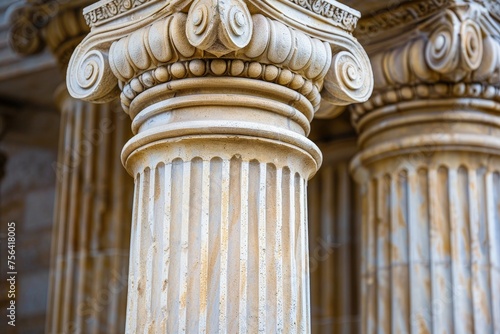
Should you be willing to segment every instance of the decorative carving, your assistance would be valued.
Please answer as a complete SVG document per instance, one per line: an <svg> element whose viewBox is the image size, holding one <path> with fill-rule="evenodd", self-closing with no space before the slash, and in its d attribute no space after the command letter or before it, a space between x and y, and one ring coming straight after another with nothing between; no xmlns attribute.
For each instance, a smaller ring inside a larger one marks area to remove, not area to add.
<svg viewBox="0 0 500 334"><path fill-rule="evenodd" d="M185 62L178 62L171 64L161 66L153 70L145 72L138 77L123 85L122 93L120 96L123 108L128 113L130 104L136 96L157 85L180 79L212 76L217 77L229 76L233 77L250 78L278 84L282 86L290 88L305 96L311 103L315 112L319 107L321 99L318 87L311 81L286 69L283 69L274 65L266 65L255 62L245 62L241 60L227 60L223 59L203 60L198 59ZM313 114L311 114L306 122L311 122Z"/></svg>
<svg viewBox="0 0 500 334"><path fill-rule="evenodd" d="M81 6L91 0L83 0L76 2L68 3L51 0L49 1L40 2L30 1L24 6L16 10L10 19L12 25L9 33L10 43L13 50L20 54L27 55L36 53L42 50L47 45L56 57L61 68L65 70L71 56L77 45L89 31L81 15Z"/></svg>
<svg viewBox="0 0 500 334"><path fill-rule="evenodd" d="M131 34L113 43L110 48L109 63L100 63L102 67L98 72L107 73L111 70L119 80L125 83L144 72L162 65L201 57L203 50L198 49L191 45L181 32L186 30L186 24L190 24L185 13L176 13L158 21ZM246 61L253 61L264 64L279 64L280 67L298 74L311 81L320 88L327 72L337 70L331 67L331 60L332 54L331 47L326 43L289 28L278 22L257 14L252 17L254 28L249 45L233 53L236 58ZM371 70L365 53L359 48L344 52L340 58L344 64L346 59L346 52L351 52L350 58L352 67L347 66L345 76L338 74L330 76L332 80L342 80L337 84L333 82L327 85L332 94L336 94L336 90L343 93L343 97L339 97L338 102L343 104L366 100L371 90ZM101 75L92 78L97 80L90 86L81 76L77 77L73 71L68 71L68 82L70 90L75 89L75 96L95 100L104 99L111 90L98 92L100 87L109 87L98 80L109 80L109 76ZM80 61L80 71L91 71L87 64ZM357 78L352 83L346 85L354 74ZM91 73L97 73L96 67ZM85 56L85 51L79 50ZM332 103L338 103L333 98Z"/></svg>
<svg viewBox="0 0 500 334"><path fill-rule="evenodd" d="M461 330L470 333L494 333L500 323L500 315L491 298L495 286L500 286L500 276L491 274L497 270L491 259L500 256L500 249L479 246L491 244L491 226L498 223L499 196L498 169L500 162L500 101L499 24L487 10L486 4L499 1L452 0L448 1L405 1L389 15L381 14L366 21L376 25L367 26L360 22L373 68L375 80L375 91L369 101L351 108L352 119L359 133L358 144L360 151L351 162L352 173L360 185L362 197L363 227L362 292L362 333L378 331L389 333L437 333ZM438 309L434 300L447 300L450 306ZM377 19L386 18L379 26Z"/></svg>
<svg viewBox="0 0 500 334"><path fill-rule="evenodd" d="M345 105L353 103L355 101L366 101L372 93L372 82L370 78L366 76L366 73L371 71L370 66L362 61L364 53L363 49L355 49L348 51L341 51L333 57L332 63L326 76L322 97L333 104L340 105Z"/></svg>
<svg viewBox="0 0 500 334"><path fill-rule="evenodd" d="M489 13L498 21L500 21L500 2L496 1L484 1L484 5L487 6Z"/></svg>
<svg viewBox="0 0 500 334"><path fill-rule="evenodd" d="M152 15L147 16L151 23L146 22L132 32L125 27L116 30L114 39L109 36L99 39L88 39L75 53L70 68L84 70L82 60L87 58L87 53L109 49L109 63L104 62L98 73L113 73L123 85L143 73L164 65L201 58L226 56L244 61L277 66L295 73L312 82L321 90L326 74L330 71L329 79L338 82L327 82L325 89L326 100L332 103L345 105L349 103L366 101L372 89L371 68L366 55L358 43L351 37L340 34L329 43L325 42L259 14L250 15L245 3L240 0L223 1L217 0L197 0L192 3L187 16L184 12L170 11L163 17L156 18ZM117 89L118 81L111 90L108 85L112 81L106 74L91 78L98 80L91 86L77 74L75 70L69 70L68 75L68 85L70 92L74 92L74 96L94 101L102 101L111 99L110 93ZM351 66L344 66L344 73L336 68L332 68L332 56L343 51L335 65L344 64L349 59ZM326 11L325 7L312 4L313 9ZM339 43L333 51L330 43ZM108 83L100 83L99 80L107 80ZM179 4L187 1L173 1Z"/></svg>
<svg viewBox="0 0 500 334"><path fill-rule="evenodd" d="M364 18L359 21L356 31L356 35L360 38L366 39L374 37L379 32L388 30L415 23L439 12L444 8L447 8L454 0L419 0L417 1L406 1L394 7L389 7Z"/></svg>
<svg viewBox="0 0 500 334"><path fill-rule="evenodd" d="M114 95L119 93L117 85L108 61L108 56L105 52L98 50L92 50L79 60L74 72L68 70L67 77L68 90L71 91L74 98L91 101L108 102L114 99ZM99 92L101 95L95 95L95 92Z"/></svg>
<svg viewBox="0 0 500 334"><path fill-rule="evenodd" d="M32 6L25 6L15 11L10 18L12 24L9 31L9 39L10 47L16 52L23 55L28 55L40 52L45 46L41 31L42 25L34 24L38 22L33 19L36 15L36 9ZM46 24L44 21L43 26Z"/></svg>
<svg viewBox="0 0 500 334"><path fill-rule="evenodd" d="M366 114L374 110L388 105L412 101L416 102L428 99L445 99L449 98L464 99L468 99L472 98L496 101L500 103L500 87L486 84L476 83L467 84L462 82L457 84L448 83L426 84L411 86L401 86L400 88L383 92L375 92L367 102L353 106L351 109L351 116L354 124L358 124L361 118Z"/></svg>
<svg viewBox="0 0 500 334"><path fill-rule="evenodd" d="M140 6L156 0L107 0L105 1L100 1L95 5L84 11L84 17L87 24L90 27L96 26L109 19L115 17L133 10Z"/></svg>
<svg viewBox="0 0 500 334"><path fill-rule="evenodd" d="M335 1L317 0L287 0L306 9L312 12L330 20L336 25L341 27L346 30L350 32L354 31L360 17L356 15L351 11L346 10L341 4Z"/></svg>
<svg viewBox="0 0 500 334"><path fill-rule="evenodd" d="M61 11L58 15L52 18L44 31L46 42L53 54L57 57L60 67L65 71L73 52L77 46L89 31L81 14L81 7L76 7Z"/></svg>
<svg viewBox="0 0 500 334"><path fill-rule="evenodd" d="M261 15L254 15L252 20L255 27L250 43L244 48L236 52L235 56L239 59L258 62L266 64L277 64L314 81L321 80L329 69L331 62L331 50L328 44L309 37L302 33L294 31L278 22L270 20ZM182 12L156 22L151 26L142 29L114 43L110 50L110 65L114 73L120 80L125 82L136 76L142 71L156 67L160 64L171 63L180 60L187 60L200 57L202 53L188 42L180 33L186 27L186 15ZM166 34L167 38L161 38ZM279 40L276 36L280 36Z"/></svg>
<svg viewBox="0 0 500 334"><path fill-rule="evenodd" d="M304 77L313 81L319 81L323 79L327 72L331 64L332 51L330 45L316 38L312 38L301 32L292 29L277 21L269 19L262 15L258 14L253 16L254 30L252 38L247 47L240 51L236 52L236 56L248 60L252 60L267 64L277 64L282 67L304 76Z"/></svg>
<svg viewBox="0 0 500 334"><path fill-rule="evenodd" d="M102 27L93 30L77 49L70 63L67 80L72 96L99 102L116 97L120 87L122 104L132 120L133 136L122 150L122 162L136 182L133 225L132 247L126 332L143 332L148 329L157 332L307 332L310 327L308 296L308 279L306 223L306 182L317 170L323 161L319 149L306 137L310 131L310 123L320 103L322 87L335 104L364 101L372 88L371 70L366 54L348 31L316 18L317 27L312 29L299 22L305 11L286 0L278 2L288 10L287 15L270 15L260 8L275 9L264 1L220 0L196 0L181 10L168 10L171 1L165 1L167 6L138 20L127 14L127 20L102 21ZM167 272L155 265L167 257L173 261ZM276 284L277 294L266 292L265 284ZM228 209L242 217L229 222ZM207 293L206 286L218 286L219 292ZM190 280L186 279L188 270L196 271ZM208 233L208 226L218 234L213 238ZM342 17L342 24L350 25L349 17ZM211 259L220 259L220 271ZM148 258L147 266L140 265L140 260ZM284 23L295 19L293 28ZM278 310L277 315L268 313L271 308ZM290 261L290 246L295 257ZM155 280L147 278L154 272ZM200 307L188 307L196 302Z"/></svg>
<svg viewBox="0 0 500 334"><path fill-rule="evenodd" d="M476 11L472 11L467 15L458 13L451 9L446 9L438 16L423 24L417 37L403 45L398 45L387 51L383 50L372 54L372 65L376 73L375 80L375 90L381 92L396 89L401 85L414 86L423 84L452 83L457 83L461 82L469 84L478 83L497 85L500 72L500 41L494 37L494 33L489 26L481 23L485 21L476 18Z"/></svg>
<svg viewBox="0 0 500 334"><path fill-rule="evenodd" d="M186 26L186 34L189 41L192 45L199 49L207 51L219 57L229 53L243 48L248 45L252 36L253 24L251 16L245 3L240 0L196 0L191 6L188 14Z"/></svg>
<svg viewBox="0 0 500 334"><path fill-rule="evenodd" d="M436 28L432 31L426 44L425 55L425 59L428 66L431 70L443 75L447 78L451 75L451 80L458 81L462 79L470 72L476 70L479 66L483 57L483 47L482 34L478 25L473 20L465 20L461 22L457 15L451 10L446 10L443 18L437 23Z"/></svg>

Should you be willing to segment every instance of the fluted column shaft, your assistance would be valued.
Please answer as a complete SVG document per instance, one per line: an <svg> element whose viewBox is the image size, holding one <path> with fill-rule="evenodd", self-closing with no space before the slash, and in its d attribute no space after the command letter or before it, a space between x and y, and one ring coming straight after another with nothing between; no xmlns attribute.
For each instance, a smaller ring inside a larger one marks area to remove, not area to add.
<svg viewBox="0 0 500 334"><path fill-rule="evenodd" d="M496 301L500 277L498 270L500 250L498 246L500 215L499 153L494 155L474 152L472 147L452 150L429 143L427 147L413 147L413 154L404 154L369 164L364 171L369 175L362 184L363 200L363 298L364 332L404 332L495 333L500 323L499 312Z"/></svg>
<svg viewBox="0 0 500 334"><path fill-rule="evenodd" d="M72 98L68 93L66 84L62 84L55 97L61 114L60 141L57 163L53 165L57 178L56 198L52 241L48 312L46 323L46 333L122 333L125 328L129 243L133 184L121 167L120 152L127 139L131 137L130 122L122 112L118 102L95 105ZM58 61L63 73L66 71L71 53L90 30L81 15L82 6L91 2L86 0L72 2L46 1L42 3L30 2L15 16L11 31L11 44L19 53L26 54L37 52L47 45Z"/></svg>
<svg viewBox="0 0 500 334"><path fill-rule="evenodd" d="M57 189L51 265L47 327L47 333L120 333L124 331L127 288L128 262L130 231L127 223L130 219L133 186L121 165L119 157L122 146L130 136L129 123L117 104L95 105L70 98L63 84L60 90L58 100L61 112L61 129L58 162L53 165L57 175Z"/></svg>
<svg viewBox="0 0 500 334"><path fill-rule="evenodd" d="M154 102L135 118L152 117L142 125L138 135L125 146L123 157L130 173L135 176L135 192L128 307L127 332L132 333L148 329L154 332L200 333L205 332L249 333L264 332L305 333L310 331L309 281L306 197L307 180L316 171L320 157L318 149L309 141L295 132L303 133L299 125L292 120L291 131L281 126L289 121L286 101L300 101L294 106L307 105L306 100L293 90L264 82L256 84L255 80L225 77L176 80L169 84L177 93L168 103ZM135 99L151 101L150 96L164 93L167 86L159 85ZM144 145L144 136L156 136L161 134L167 138ZM270 96L252 96L255 89L269 92ZM196 101L210 101L208 105L185 102L187 96ZM154 109L162 112L148 115ZM284 112L284 116L277 114L278 109ZM239 120L230 120L236 114Z"/></svg>
<svg viewBox="0 0 500 334"><path fill-rule="evenodd" d="M445 152L433 154L427 162L409 166L393 158L383 163L376 163L369 167L370 180L363 184L363 291L363 332L370 333L381 331L389 333L411 332L452 333L497 333L500 322L500 316L498 304L500 278L499 271L499 229L500 181L499 158L475 153L462 153Z"/></svg>
<svg viewBox="0 0 500 334"><path fill-rule="evenodd" d="M273 157L286 157L279 144L275 149L256 143L252 150L249 142L213 137L210 144L177 143L175 150L169 150L167 146L158 147L162 152L158 157L138 166L134 171L136 184L131 253L130 286L127 332L132 333L148 327L153 332L206 333L307 332L310 325L308 298L307 228L306 223L305 196L308 168L299 165L283 164ZM297 161L301 158L296 152L288 151L288 158Z"/></svg>

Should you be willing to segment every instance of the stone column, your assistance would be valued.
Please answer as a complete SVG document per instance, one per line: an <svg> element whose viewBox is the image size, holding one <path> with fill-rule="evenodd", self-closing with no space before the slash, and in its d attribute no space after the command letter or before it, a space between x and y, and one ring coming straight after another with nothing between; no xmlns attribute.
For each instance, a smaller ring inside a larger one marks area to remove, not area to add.
<svg viewBox="0 0 500 334"><path fill-rule="evenodd" d="M58 161L53 164L57 177L57 184L51 260L51 271L46 329L47 333L123 333L125 329L125 320L130 232L130 226L133 185L121 166L120 152L125 142L131 137L129 121L117 102L98 105L74 99L67 92L66 85L62 84L56 95L56 101L61 113L60 141ZM53 1L25 7L15 15L11 33L11 44L19 53L28 54L34 52L47 45L56 57L64 74L72 52L89 30L81 15L82 1L70 4L63 2Z"/></svg>
<svg viewBox="0 0 500 334"><path fill-rule="evenodd" d="M134 137L125 145L122 154L123 163L135 180L135 192L126 332L207 333L310 333L310 317L306 195L307 181L316 172L322 160L320 150L306 137L310 129L309 124L321 102L320 90L333 104L347 104L367 98L371 90L372 78L366 55L351 34L360 13L340 4L324 4L345 19L338 22L302 2L277 1L200 0L196 1L172 1L164 8L163 1L137 2L136 7L112 17L109 2L101 1L85 9L84 15L93 29L73 55L68 72L69 91L74 97L100 102L117 95L120 89L123 108L133 120Z"/></svg>
<svg viewBox="0 0 500 334"><path fill-rule="evenodd" d="M447 1L428 5L429 1L412 1L361 22L359 34L365 36L375 75L375 92L369 101L352 109L353 121L359 132L360 152L352 163L352 171L362 187L363 237L363 333L496 333L500 331L500 95L500 78L499 6L490 2ZM411 12L416 14L412 22L389 20ZM384 28L379 22L389 22Z"/></svg>
<svg viewBox="0 0 500 334"><path fill-rule="evenodd" d="M123 333L125 326L125 321L130 233L130 225L133 184L124 172L119 159L121 148L129 137L130 122L122 117L119 104L95 105L71 98L62 86L59 98L62 125L59 154L56 168L58 180L52 250L52 263L50 283L47 328L47 333Z"/></svg>
<svg viewBox="0 0 500 334"><path fill-rule="evenodd" d="M360 251L360 223L361 213L359 209L357 185L350 175L349 166L350 161L357 152L356 137L354 130L350 125L350 119L347 112L341 117L331 120L315 120L312 125L312 133L310 137L317 143L324 156L323 164L317 174L310 180L308 188L308 203L309 223L311 294L312 334L343 333L360 333L360 327Z"/></svg>

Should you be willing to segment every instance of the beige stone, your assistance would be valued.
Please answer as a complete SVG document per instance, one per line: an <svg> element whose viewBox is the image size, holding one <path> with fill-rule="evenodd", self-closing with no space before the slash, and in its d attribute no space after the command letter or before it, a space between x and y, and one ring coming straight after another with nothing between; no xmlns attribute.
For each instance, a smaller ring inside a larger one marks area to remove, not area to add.
<svg viewBox="0 0 500 334"><path fill-rule="evenodd" d="M92 31L75 51L68 68L67 83L72 96L94 102L106 102L120 94L122 106L131 118L134 136L122 150L122 161L135 180L135 192L126 332L131 333L147 331L176 333L213 332L239 333L310 332L310 317L306 196L307 180L318 170L322 160L320 150L307 137L312 119L320 107L321 99L338 106L365 101L372 90L371 67L364 51L351 34L359 17L358 12L334 1L325 3L343 19L336 20L307 1L236 1L199 0L195 1L169 1L165 8L162 1L134 2L132 7L110 12L111 1L100 1L83 11Z"/></svg>

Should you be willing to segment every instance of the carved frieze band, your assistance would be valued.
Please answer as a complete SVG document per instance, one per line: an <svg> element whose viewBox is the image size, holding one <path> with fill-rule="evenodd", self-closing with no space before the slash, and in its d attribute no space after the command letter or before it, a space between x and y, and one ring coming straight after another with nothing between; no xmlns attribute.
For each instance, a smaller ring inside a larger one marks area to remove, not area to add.
<svg viewBox="0 0 500 334"><path fill-rule="evenodd" d="M344 29L348 31L353 32L357 25L358 21L360 17L351 12L344 9L339 6L340 4L335 1L317 0L287 0L312 12L332 21L336 25L340 26Z"/></svg>
<svg viewBox="0 0 500 334"><path fill-rule="evenodd" d="M98 25L107 20L127 13L132 10L143 5L158 0L110 0L106 1L100 1L94 6L89 7L84 13L85 20L88 26L92 27Z"/></svg>
<svg viewBox="0 0 500 334"><path fill-rule="evenodd" d="M496 1L484 1L484 3L488 8L489 13L498 21L500 21L500 2Z"/></svg>
<svg viewBox="0 0 500 334"><path fill-rule="evenodd" d="M454 1L450 0L420 0L418 1L407 1L402 3L398 2L396 7L390 7L390 6L375 13L371 16L365 17L359 21L356 34L361 37L368 35L372 36L381 31L399 27L405 25L412 24L432 15L449 6Z"/></svg>

